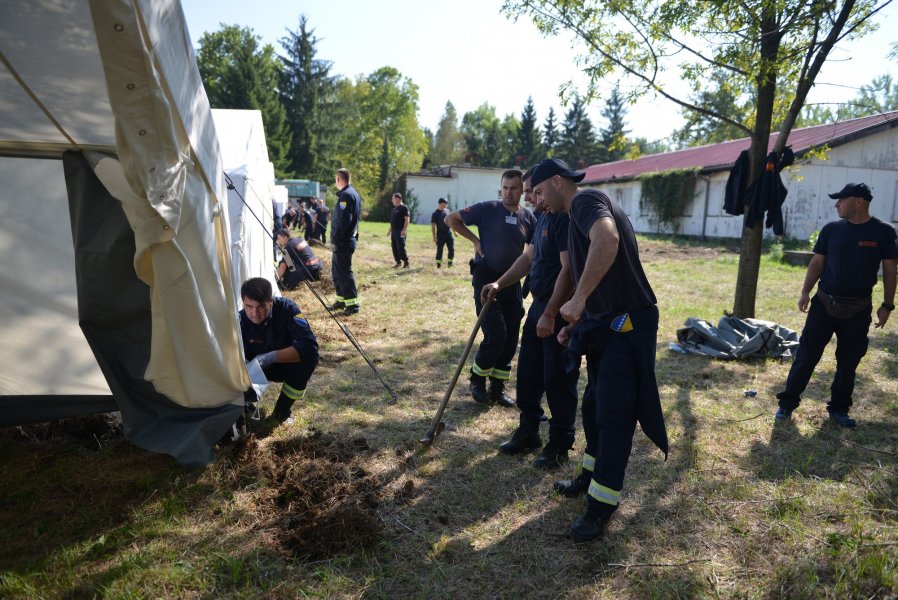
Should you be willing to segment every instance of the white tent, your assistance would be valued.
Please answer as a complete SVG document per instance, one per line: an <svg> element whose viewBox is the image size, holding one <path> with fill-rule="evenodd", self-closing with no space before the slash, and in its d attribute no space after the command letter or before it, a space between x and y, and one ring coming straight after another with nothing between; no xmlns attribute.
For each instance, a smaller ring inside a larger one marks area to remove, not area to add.
<svg viewBox="0 0 898 600"><path fill-rule="evenodd" d="M237 294L243 281L258 274L270 280L274 290L278 290L275 279L273 243L269 236L273 229L273 201L275 181L273 164L269 160L261 112L256 110L212 109L212 114L219 140L223 168L233 186L228 189L228 200L233 284Z"/></svg>
<svg viewBox="0 0 898 600"><path fill-rule="evenodd" d="M201 84L183 14L177 0L4 0L0 5L0 178L0 246L5 251L0 273L0 321L5 335L0 349L0 424L22 423L101 410L121 410L126 438L145 448L173 455L187 465L211 461L213 443L241 411L242 391L249 386L236 321L225 185L210 108Z"/></svg>

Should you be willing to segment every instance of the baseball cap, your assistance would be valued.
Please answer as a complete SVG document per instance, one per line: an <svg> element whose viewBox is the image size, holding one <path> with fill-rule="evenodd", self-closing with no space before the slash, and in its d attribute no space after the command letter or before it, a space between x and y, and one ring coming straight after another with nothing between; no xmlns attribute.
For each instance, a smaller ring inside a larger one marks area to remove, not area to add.
<svg viewBox="0 0 898 600"><path fill-rule="evenodd" d="M829 194L829 197L833 199L839 199L849 197L859 197L872 202L872 193L869 187L863 183L849 183L838 192Z"/></svg>
<svg viewBox="0 0 898 600"><path fill-rule="evenodd" d="M556 175L571 179L575 182L580 182L585 176L585 171L573 171L563 160L556 158L551 158L540 161L535 168L530 180L531 187L535 187L544 181Z"/></svg>
<svg viewBox="0 0 898 600"><path fill-rule="evenodd" d="M438 203L448 204L447 200L444 198L439 198L438 201Z"/></svg>

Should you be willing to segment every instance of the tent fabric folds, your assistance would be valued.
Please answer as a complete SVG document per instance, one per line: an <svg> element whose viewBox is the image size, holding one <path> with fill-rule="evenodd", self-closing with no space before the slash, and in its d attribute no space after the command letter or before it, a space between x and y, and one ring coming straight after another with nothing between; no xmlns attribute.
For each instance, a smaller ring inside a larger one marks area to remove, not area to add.
<svg viewBox="0 0 898 600"><path fill-rule="evenodd" d="M0 214L23 214L29 211L5 208L33 201L52 206L46 213L71 215L72 244L61 244L54 262L74 264L76 282L57 298L27 281L3 293L13 297L15 312L0 312L0 318L13 324L50 314L59 339L79 339L78 326L88 344L63 347L76 358L82 380L100 371L122 416L126 438L143 448L171 455L188 466L210 462L213 446L241 411L244 390L249 387L237 322L226 190L218 139L178 0L89 0L85 2L41 2L10 0L0 4L0 103L13 108L11 119L0 120L0 161L48 159L43 169L21 169L53 183L51 197L0 193ZM63 368L42 362L39 386L30 378L0 376L5 396L0 396L0 425L77 414L90 406L107 406L101 384L80 385L71 368ZM23 238L41 244L39 231L28 237L28 218L0 228L0 248ZM14 339L22 345L0 349L0 357L14 359L35 344L23 333ZM0 266L0 282L21 280L22 269ZM28 299L41 292L40 312L29 310ZM82 406L68 411L59 405L69 400ZM17 412L12 421L6 409L13 404Z"/></svg>
<svg viewBox="0 0 898 600"><path fill-rule="evenodd" d="M697 318L687 318L684 327L677 330L678 344L672 345L673 350L703 355L723 359L741 359L751 357L766 357L786 359L792 359L798 346L798 334L773 322L755 319L742 319L732 316L723 316L716 327L705 320Z"/></svg>

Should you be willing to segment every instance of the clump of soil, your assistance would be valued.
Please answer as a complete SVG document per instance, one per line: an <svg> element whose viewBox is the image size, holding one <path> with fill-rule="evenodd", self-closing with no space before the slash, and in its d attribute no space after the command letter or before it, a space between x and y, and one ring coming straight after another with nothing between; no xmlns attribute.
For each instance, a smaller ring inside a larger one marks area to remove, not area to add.
<svg viewBox="0 0 898 600"><path fill-rule="evenodd" d="M297 558L316 560L354 551L359 548L373 545L379 538L382 526L377 514L382 481L368 473L363 466L371 452L365 438L343 440L313 429L309 435L272 443L263 449L253 437L238 448L234 458L237 483L260 488L259 509L265 513L259 527L275 532L275 538L285 552ZM259 487L261 477L267 485Z"/></svg>
<svg viewBox="0 0 898 600"><path fill-rule="evenodd" d="M120 413L104 413L59 419L47 422L19 426L8 428L0 428L2 435L28 439L33 442L43 442L68 439L87 449L98 450L114 440L122 438L122 427Z"/></svg>

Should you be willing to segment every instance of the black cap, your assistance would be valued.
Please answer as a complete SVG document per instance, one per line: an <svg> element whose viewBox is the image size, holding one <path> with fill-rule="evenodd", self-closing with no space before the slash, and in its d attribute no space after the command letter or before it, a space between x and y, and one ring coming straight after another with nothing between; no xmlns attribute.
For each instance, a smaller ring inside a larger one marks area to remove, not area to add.
<svg viewBox="0 0 898 600"><path fill-rule="evenodd" d="M438 199L438 203L444 203L448 204L448 203L446 199L441 197L441 198Z"/></svg>
<svg viewBox="0 0 898 600"><path fill-rule="evenodd" d="M530 179L531 186L535 187L544 181L556 175L571 179L576 183L581 181L585 176L585 171L573 171L563 160L556 158L551 158L544 160L537 164Z"/></svg>
<svg viewBox="0 0 898 600"><path fill-rule="evenodd" d="M849 197L859 197L872 202L872 193L869 187L863 183L848 183L843 189L838 192L829 194L830 198L835 199L839 199Z"/></svg>

